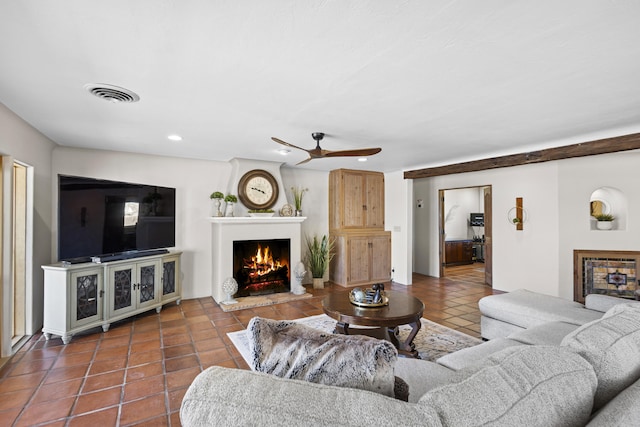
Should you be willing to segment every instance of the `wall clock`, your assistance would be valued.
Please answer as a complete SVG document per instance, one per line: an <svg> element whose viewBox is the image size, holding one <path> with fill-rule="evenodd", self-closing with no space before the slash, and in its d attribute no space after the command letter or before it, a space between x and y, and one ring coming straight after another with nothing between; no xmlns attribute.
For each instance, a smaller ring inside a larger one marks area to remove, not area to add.
<svg viewBox="0 0 640 427"><path fill-rule="evenodd" d="M277 200L279 191L276 179L268 172L264 170L256 169L244 174L241 178L238 185L238 195L241 202L249 209L267 209L273 206Z"/></svg>

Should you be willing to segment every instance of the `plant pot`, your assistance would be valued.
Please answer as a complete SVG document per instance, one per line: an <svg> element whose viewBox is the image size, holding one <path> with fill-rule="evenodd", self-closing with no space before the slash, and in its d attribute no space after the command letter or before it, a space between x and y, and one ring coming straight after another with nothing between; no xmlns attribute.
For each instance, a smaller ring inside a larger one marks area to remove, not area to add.
<svg viewBox="0 0 640 427"><path fill-rule="evenodd" d="M221 210L221 206L222 200L218 198L214 198L216 199L212 199L212 211L211 216L216 217L222 217L223 215L222 211Z"/></svg>
<svg viewBox="0 0 640 427"><path fill-rule="evenodd" d="M316 289L324 289L324 282L323 278L313 278L313 288Z"/></svg>
<svg viewBox="0 0 640 427"><path fill-rule="evenodd" d="M596 225L597 229L602 230L611 230L613 225L612 221L597 221Z"/></svg>

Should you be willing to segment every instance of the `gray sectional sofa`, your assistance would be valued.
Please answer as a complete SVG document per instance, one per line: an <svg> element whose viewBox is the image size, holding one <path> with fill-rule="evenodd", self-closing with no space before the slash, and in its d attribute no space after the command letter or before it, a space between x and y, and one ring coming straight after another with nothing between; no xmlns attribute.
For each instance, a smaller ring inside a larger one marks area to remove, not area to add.
<svg viewBox="0 0 640 427"><path fill-rule="evenodd" d="M183 399L180 415L183 426L232 425L278 426L283 425L309 426L328 425L361 426L389 425L428 426L588 426L592 427L640 425L640 354L640 304L619 299L591 298L588 305L602 309L612 307L602 312L563 317L560 300L553 315L548 315L549 304L537 304L546 298L523 291L510 297L505 294L488 297L481 304L487 317L492 314L491 331L503 330L502 334L480 345L453 353L433 362L400 358L395 365L395 375L405 380L409 386L409 403L369 391L280 378L260 372L214 367L205 370L192 383ZM512 317L515 301L522 305L530 295L535 303L527 305L526 322L521 322ZM499 315L495 308L504 303L504 315ZM580 308L571 303L569 312Z"/></svg>

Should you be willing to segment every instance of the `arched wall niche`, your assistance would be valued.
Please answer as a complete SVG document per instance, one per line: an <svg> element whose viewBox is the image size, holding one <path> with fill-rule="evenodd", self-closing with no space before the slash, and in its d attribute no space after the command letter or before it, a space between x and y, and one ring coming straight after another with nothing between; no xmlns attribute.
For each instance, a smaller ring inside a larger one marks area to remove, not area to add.
<svg viewBox="0 0 640 427"><path fill-rule="evenodd" d="M593 191L590 198L589 208L590 220L590 230L597 230L595 215L602 214L609 214L614 216L613 226L612 230L626 230L627 224L627 200L625 195L618 189L611 187L600 187Z"/></svg>

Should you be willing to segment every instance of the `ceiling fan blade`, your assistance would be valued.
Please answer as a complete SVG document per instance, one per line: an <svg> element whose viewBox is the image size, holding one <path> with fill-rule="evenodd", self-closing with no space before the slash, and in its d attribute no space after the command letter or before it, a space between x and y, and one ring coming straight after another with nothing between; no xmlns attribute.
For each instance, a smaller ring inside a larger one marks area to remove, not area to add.
<svg viewBox="0 0 640 427"><path fill-rule="evenodd" d="M302 148L279 139L275 137L270 138L275 142L279 143L280 144L294 148L308 152L309 150Z"/></svg>
<svg viewBox="0 0 640 427"><path fill-rule="evenodd" d="M334 157L365 156L370 156L378 153L383 149L379 148L367 148L363 149L350 150L334 151L329 151L325 153L323 157Z"/></svg>
<svg viewBox="0 0 640 427"><path fill-rule="evenodd" d="M297 163L296 165L300 165L308 162L314 158L310 157L302 161Z"/></svg>

